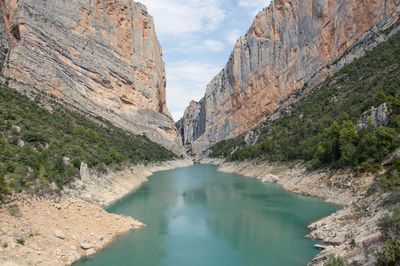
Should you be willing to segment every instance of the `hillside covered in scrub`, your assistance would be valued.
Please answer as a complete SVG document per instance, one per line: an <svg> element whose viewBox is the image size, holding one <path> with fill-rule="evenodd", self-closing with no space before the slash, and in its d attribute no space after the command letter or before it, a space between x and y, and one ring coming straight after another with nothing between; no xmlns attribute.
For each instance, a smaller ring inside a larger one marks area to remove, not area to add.
<svg viewBox="0 0 400 266"><path fill-rule="evenodd" d="M262 124L238 137L218 143L209 149L209 157L226 159L227 161L238 162L253 160L258 163L303 164L310 170L322 170L328 173L348 173L350 177L346 182L357 179L361 182L364 175L373 175L375 181L362 198L351 206L346 206L342 212L359 218L355 219L344 216L347 223L356 224L361 228L369 218L381 233L382 249L374 249L375 265L397 265L400 258L400 151L400 33L397 33L388 40L352 63L346 66L305 95L298 94L299 100L286 108L282 108ZM357 265L348 263L340 257L332 257L323 265ZM371 255L367 244L364 248L364 256L368 258ZM358 245L353 237L350 245L353 250ZM382 218L377 217L380 212L385 212ZM330 182L328 174L327 180L319 182ZM375 232L370 229L369 236ZM364 206L361 212L358 206ZM346 187L345 182L339 185ZM364 229L358 229L358 233Z"/></svg>
<svg viewBox="0 0 400 266"><path fill-rule="evenodd" d="M66 107L53 100L44 100L45 96L37 94L34 102L12 89L5 87L0 87L0 195L14 191L30 190L36 192L57 191L65 184L78 175L82 163L87 164L89 168L93 168L100 172L105 172L109 168L119 169L122 164L133 164L171 160L175 157L173 153L141 136L136 136L126 132L101 118L85 115ZM44 105L39 105L39 103L48 102Z"/></svg>
<svg viewBox="0 0 400 266"><path fill-rule="evenodd" d="M253 138L253 143L245 142L246 133L239 137L218 143L212 147L210 157L223 157L233 161L237 161L256 158L269 161L291 162L300 160L306 162L310 169L326 167L341 168L350 167L359 172L380 170L382 161L400 145L399 133L400 129L400 32L389 40L347 66L318 86L308 95L296 103L283 110L279 110L277 120L270 119L247 134L248 139Z"/></svg>
<svg viewBox="0 0 400 266"><path fill-rule="evenodd" d="M378 44L386 40L399 29L400 5L398 0L377 1L349 0L316 0L312 1L290 0L273 1L256 15L251 26L244 36L238 39L225 66L208 84L203 98L197 102L191 102L178 124L186 149L194 155L199 155L216 143L239 136L263 122L264 118L276 112L284 101L290 100L292 95L310 90L344 66L363 55Z"/></svg>

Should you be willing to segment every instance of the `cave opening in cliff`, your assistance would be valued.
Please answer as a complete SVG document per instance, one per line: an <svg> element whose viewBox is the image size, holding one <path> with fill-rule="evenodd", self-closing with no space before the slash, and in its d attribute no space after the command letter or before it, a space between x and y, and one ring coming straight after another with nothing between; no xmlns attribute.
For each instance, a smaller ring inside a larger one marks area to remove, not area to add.
<svg viewBox="0 0 400 266"><path fill-rule="evenodd" d="M12 35L16 40L18 42L21 40L19 28L19 27L18 23L17 25L14 25L11 30L11 33Z"/></svg>

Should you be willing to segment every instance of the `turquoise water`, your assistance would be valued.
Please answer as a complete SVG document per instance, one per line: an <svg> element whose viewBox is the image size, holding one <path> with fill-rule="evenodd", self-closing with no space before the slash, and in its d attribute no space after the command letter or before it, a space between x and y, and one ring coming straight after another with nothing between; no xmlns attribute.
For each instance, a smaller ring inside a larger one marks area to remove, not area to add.
<svg viewBox="0 0 400 266"><path fill-rule="evenodd" d="M200 265L212 266L257 265L287 266L305 265L319 252L312 247L316 242L303 237L309 232L306 225L337 210L338 206L325 203L318 199L290 193L273 184L264 184L257 180L237 175L217 172L214 165L197 165L191 167L159 172L150 177L150 181L132 194L108 208L109 212L131 216L147 224L145 229L124 235L106 249L91 257L83 259L77 265L93 265L97 266L108 265L136 265L140 266L155 265L193 266Z"/></svg>

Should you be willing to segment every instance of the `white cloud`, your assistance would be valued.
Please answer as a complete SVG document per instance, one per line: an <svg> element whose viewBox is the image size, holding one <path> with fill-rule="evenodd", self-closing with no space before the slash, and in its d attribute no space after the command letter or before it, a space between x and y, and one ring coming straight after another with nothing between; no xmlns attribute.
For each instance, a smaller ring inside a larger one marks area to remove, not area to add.
<svg viewBox="0 0 400 266"><path fill-rule="evenodd" d="M259 11L267 6L270 2L271 1L261 0L255 0L251 1L247 0L239 0L239 6L247 8L252 8L250 9L258 8L259 10Z"/></svg>
<svg viewBox="0 0 400 266"><path fill-rule="evenodd" d="M266 0L236 0L232 1L220 0L138 0L147 6L149 13L153 16L158 37L161 43L166 64L167 84L167 99L168 107L175 120L180 118L191 100L200 100L204 94L207 84L221 69L228 58L237 39L246 32L255 14L263 9L270 2Z"/></svg>
<svg viewBox="0 0 400 266"><path fill-rule="evenodd" d="M212 64L200 62L194 62L186 60L173 63L167 68L167 102L175 121L182 117L184 110L188 105L191 100L200 100L204 95L206 86L213 76L214 76L220 71L220 67Z"/></svg>
<svg viewBox="0 0 400 266"><path fill-rule="evenodd" d="M255 0L251 1L247 0L239 0L238 4L239 6L247 9L249 13L253 16L257 14L264 8L268 6L270 4L271 0Z"/></svg>
<svg viewBox="0 0 400 266"><path fill-rule="evenodd" d="M147 7L150 13L154 18L157 32L161 35L166 34L175 36L201 31L208 31L216 29L225 18L225 10L221 7L222 3L222 0L141 0Z"/></svg>
<svg viewBox="0 0 400 266"><path fill-rule="evenodd" d="M238 29L234 29L232 30L226 34L225 38L228 43L233 46L235 45L237 40L241 35L241 31Z"/></svg>
<svg viewBox="0 0 400 266"><path fill-rule="evenodd" d="M183 81L181 80L192 81L201 85L206 85L209 80L210 82L210 75L213 76L217 74L220 69L220 67L213 65L209 63L197 62L193 62L189 60L181 60L183 61L176 62L170 65L167 70L167 73L169 81Z"/></svg>
<svg viewBox="0 0 400 266"><path fill-rule="evenodd" d="M171 114L175 122L176 122L181 118L183 117L184 112L182 111L178 111L176 112L172 112Z"/></svg>
<svg viewBox="0 0 400 266"><path fill-rule="evenodd" d="M223 50L224 48L224 44L222 42L215 40L207 39L209 40L205 40L202 47L204 49L216 52L219 52Z"/></svg>

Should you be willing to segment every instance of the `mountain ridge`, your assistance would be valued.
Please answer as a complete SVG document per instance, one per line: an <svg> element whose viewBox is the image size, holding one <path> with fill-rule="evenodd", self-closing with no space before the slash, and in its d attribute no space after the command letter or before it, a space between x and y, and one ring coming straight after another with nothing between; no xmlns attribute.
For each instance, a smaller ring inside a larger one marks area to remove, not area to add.
<svg viewBox="0 0 400 266"><path fill-rule="evenodd" d="M9 86L21 92L35 90L39 90L56 96L85 112L97 115L134 134L143 135L180 155L184 153L181 142L166 104L166 80L161 48L155 32L153 19L143 4L127 0L110 1L106 0L86 1L79 0L50 2L33 0L1 0L0 41L1 47L0 58L3 62L2 74L9 78Z"/></svg>
<svg viewBox="0 0 400 266"><path fill-rule="evenodd" d="M364 1L336 1L320 0L303 2L299 1L273 1L270 5L258 14L246 35L238 40L226 66L208 85L204 96L197 104L193 102L177 125L183 137L185 148L195 154L199 154L217 142L237 136L257 125L278 109L278 107L303 88L307 88L305 92L356 58L362 56L365 52L392 35L386 31L396 24L394 32L398 31L399 7L400 1L377 1L371 3ZM367 39L371 39L364 47L355 47ZM351 51L354 46L353 52L346 55L346 51ZM356 11L358 16L353 16Z"/></svg>

